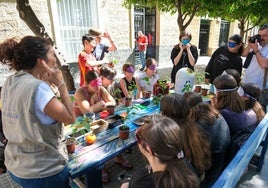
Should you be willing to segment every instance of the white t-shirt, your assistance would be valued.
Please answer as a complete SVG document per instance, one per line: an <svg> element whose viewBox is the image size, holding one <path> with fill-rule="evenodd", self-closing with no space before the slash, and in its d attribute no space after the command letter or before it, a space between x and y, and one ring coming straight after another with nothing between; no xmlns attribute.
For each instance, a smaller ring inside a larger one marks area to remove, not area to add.
<svg viewBox="0 0 268 188"><path fill-rule="evenodd" d="M36 115L43 124L49 125L55 123L55 120L44 113L44 109L48 102L55 96L52 90L49 86L49 85L44 82L42 82L39 86L36 93L36 97L35 99L34 106L36 114Z"/></svg>
<svg viewBox="0 0 268 188"><path fill-rule="evenodd" d="M254 56L253 56L248 68L246 70L245 74L243 78L243 83L254 83L258 85L262 90L263 86L263 78L265 70L266 69L261 68L257 61L255 54ZM266 45L260 49L259 50L262 56L268 58L268 44ZM267 80L266 87L267 89L268 87L268 82Z"/></svg>
<svg viewBox="0 0 268 188"><path fill-rule="evenodd" d="M156 83L159 78L159 75L158 74L154 74L150 79L149 77L148 83L145 79L144 81L144 78L149 76L146 75L146 72L143 72L140 76L139 74L138 80L139 78L140 87L147 91L149 91L153 92L153 87L155 83Z"/></svg>

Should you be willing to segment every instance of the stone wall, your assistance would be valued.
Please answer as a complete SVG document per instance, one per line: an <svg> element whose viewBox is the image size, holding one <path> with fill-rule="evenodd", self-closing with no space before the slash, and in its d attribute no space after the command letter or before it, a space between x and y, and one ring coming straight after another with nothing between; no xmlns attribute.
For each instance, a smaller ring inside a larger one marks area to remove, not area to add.
<svg viewBox="0 0 268 188"><path fill-rule="evenodd" d="M25 23L19 16L18 10L16 8L16 1L14 0L0 0L0 11L1 9L0 18L0 42L6 40L4 39L10 38L15 36L22 37L28 35L34 35ZM44 26L49 34L51 35L51 26L48 11L47 1L45 0L40 0L36 1L30 0L29 2L32 8L36 14L38 18L44 25Z"/></svg>

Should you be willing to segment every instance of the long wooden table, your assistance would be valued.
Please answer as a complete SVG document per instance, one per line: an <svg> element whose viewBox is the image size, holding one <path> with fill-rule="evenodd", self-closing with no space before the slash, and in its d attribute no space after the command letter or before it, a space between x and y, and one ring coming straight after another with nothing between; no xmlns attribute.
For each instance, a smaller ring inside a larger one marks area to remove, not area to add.
<svg viewBox="0 0 268 188"><path fill-rule="evenodd" d="M159 106L151 102L149 106L143 106L139 104L135 104L130 107L124 107L116 109L116 114L120 114L123 112L128 111L128 117L125 122L130 128L130 134L129 138L125 140L121 140L119 137L119 131L118 129L119 125L111 129L102 132L96 135L98 140L92 145L87 145L83 139L78 141L82 142L76 149L75 153L69 156L69 160L68 165L70 177L73 179L82 175L85 175L85 179L86 187L91 187L98 188L102 187L101 170L104 164L108 161L132 146L136 143L135 135L135 131L138 127L138 125L134 124L133 121L143 116L144 116L159 112Z"/></svg>

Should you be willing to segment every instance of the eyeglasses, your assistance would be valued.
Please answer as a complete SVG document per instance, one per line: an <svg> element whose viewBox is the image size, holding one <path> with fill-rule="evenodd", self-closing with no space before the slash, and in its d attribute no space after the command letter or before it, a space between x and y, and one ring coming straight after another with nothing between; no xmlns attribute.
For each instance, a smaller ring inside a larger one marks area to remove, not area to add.
<svg viewBox="0 0 268 188"><path fill-rule="evenodd" d="M137 129L135 133L135 136L138 144L142 144L140 145L146 150L147 150L146 147L147 145L149 147L152 153L152 155L156 156L148 143L141 137L139 133L140 129Z"/></svg>

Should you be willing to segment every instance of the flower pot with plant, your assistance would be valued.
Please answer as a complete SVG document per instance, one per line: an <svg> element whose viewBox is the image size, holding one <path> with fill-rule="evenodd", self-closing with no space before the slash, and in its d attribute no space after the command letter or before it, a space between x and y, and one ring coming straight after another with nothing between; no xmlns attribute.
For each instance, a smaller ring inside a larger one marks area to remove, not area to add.
<svg viewBox="0 0 268 188"><path fill-rule="evenodd" d="M146 99L151 97L152 92L151 91L143 90L142 92L143 98L145 98ZM146 76L143 78L141 79L144 80L149 87L151 84L149 79L150 78Z"/></svg>
<svg viewBox="0 0 268 188"><path fill-rule="evenodd" d="M124 140L129 138L129 134L130 128L126 125L121 125L119 128L119 139L120 137L123 141Z"/></svg>
<svg viewBox="0 0 268 188"><path fill-rule="evenodd" d="M68 154L71 154L75 152L75 150L77 142L75 138L73 137L69 137L71 138L67 138L66 142L66 146L67 148Z"/></svg>
<svg viewBox="0 0 268 188"><path fill-rule="evenodd" d="M153 90L153 94L154 96L158 96L159 94L164 95L170 94L169 93L169 86L168 79L159 79L155 85L154 84Z"/></svg>

